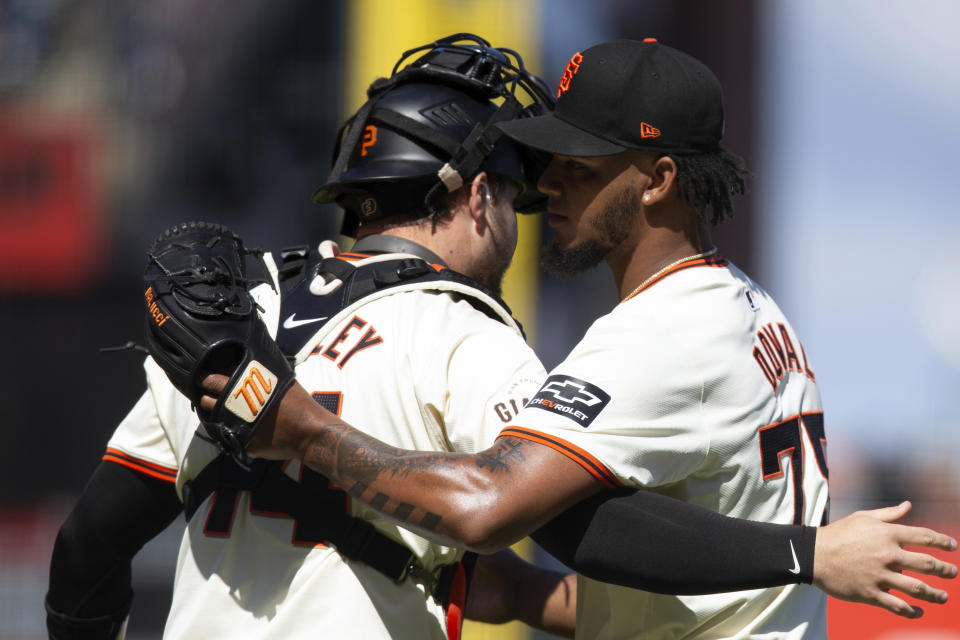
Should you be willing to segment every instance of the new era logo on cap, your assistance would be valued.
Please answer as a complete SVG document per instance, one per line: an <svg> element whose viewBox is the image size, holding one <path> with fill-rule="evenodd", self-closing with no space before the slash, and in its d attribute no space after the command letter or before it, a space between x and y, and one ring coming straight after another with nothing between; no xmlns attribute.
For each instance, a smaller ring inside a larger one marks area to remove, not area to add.
<svg viewBox="0 0 960 640"><path fill-rule="evenodd" d="M534 118L522 118L497 125L508 136L527 146L551 153L575 156L599 156L616 154L629 149L653 149L671 152L708 153L719 151L723 128L722 94L718 80L704 64L687 54L649 38L643 41L621 40L596 45L574 55L566 65L557 92L557 105L554 113Z"/></svg>

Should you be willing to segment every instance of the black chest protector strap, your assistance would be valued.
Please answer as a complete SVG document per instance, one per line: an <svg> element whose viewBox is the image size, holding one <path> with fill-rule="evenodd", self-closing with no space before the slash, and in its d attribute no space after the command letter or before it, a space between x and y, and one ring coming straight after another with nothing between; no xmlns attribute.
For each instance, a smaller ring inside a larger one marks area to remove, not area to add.
<svg viewBox="0 0 960 640"><path fill-rule="evenodd" d="M363 260L372 257L366 254L341 254L342 258L325 258L310 255L305 247L282 251L280 269L281 291L280 324L275 341L289 358L294 358L318 332L326 321L363 299L397 286L436 283L436 289L442 289L445 283L452 283L465 291L478 292L483 295L462 295L463 299L487 316L502 322L511 317L511 310L499 296L470 278L440 265L432 265L419 257L402 257L373 261ZM326 295L318 296L311 291L311 284L319 274L326 274L342 283L336 290ZM522 334L522 328L517 321L517 326Z"/></svg>
<svg viewBox="0 0 960 640"><path fill-rule="evenodd" d="M293 517L299 524L317 532L348 559L365 563L399 583L409 578L420 583L446 608L449 604L450 588L460 566L466 571L468 586L476 555L468 552L462 561L427 571L409 548L379 532L370 522L346 514L340 505L325 505L323 494L302 484L284 473L281 462L258 459L240 463L232 455L222 454L183 485L184 512L188 522L213 491L267 491L281 502L271 507ZM462 296L481 311L500 321L509 310L499 297L465 276L445 268L434 266L419 258L400 258L357 264L350 261L370 257L362 254L343 254L346 259L311 256L305 246L281 251L278 267L281 287L281 310L277 341L283 351L291 360L331 317L364 298L398 285L436 281L452 282L478 290L503 307L500 312L476 296ZM310 283L321 273L331 275L343 283L336 291L320 296L310 293Z"/></svg>
<svg viewBox="0 0 960 640"><path fill-rule="evenodd" d="M259 459L249 460L247 466L240 463L231 455L221 455L183 486L184 512L188 523L205 499L215 491L267 491L271 497L271 511L287 514L297 522L297 526L318 533L344 557L367 564L399 584L409 578L424 585L428 592L446 607L451 583L456 573L458 563L443 566L432 572L425 569L411 550L404 545L382 534L369 522L349 515L342 510L342 503L331 501L329 493L310 489L284 473L282 469L282 462ZM233 509L234 500L230 498L229 503Z"/></svg>

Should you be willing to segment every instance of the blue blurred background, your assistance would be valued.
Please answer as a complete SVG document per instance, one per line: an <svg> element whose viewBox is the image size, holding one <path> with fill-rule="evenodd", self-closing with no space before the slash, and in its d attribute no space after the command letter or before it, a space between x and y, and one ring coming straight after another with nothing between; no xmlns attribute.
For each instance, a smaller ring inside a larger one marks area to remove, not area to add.
<svg viewBox="0 0 960 640"><path fill-rule="evenodd" d="M0 334L2 338L0 484L0 639L45 638L42 609L53 536L101 454L108 436L142 389L139 355L98 350L141 338L140 278L146 246L164 227L193 218L223 222L257 246L272 249L337 236L338 210L311 204L310 195L326 176L335 131L373 78L387 74L402 50L462 30L521 51L530 68L554 87L569 56L605 39L653 37L701 58L717 73L726 91L726 147L744 157L753 174L750 192L714 237L722 253L747 271L778 300L802 338L823 394L827 420L833 517L910 498L916 504L910 520L960 534L960 434L954 401L960 382L960 222L956 214L957 150L960 145L960 46L955 34L960 5L950 0L757 1L575 0L283 0L171 0L149 3L124 0L0 0ZM523 248L506 291L548 368L560 361L594 318L617 302L605 267L564 282L536 274L534 249L548 232L532 217L522 222ZM142 551L135 566L137 593L129 638L160 637L180 523ZM960 638L958 606L949 604L896 638ZM468 627L466 638L534 638L519 628ZM832 637L882 637L841 626L846 609L834 608Z"/></svg>

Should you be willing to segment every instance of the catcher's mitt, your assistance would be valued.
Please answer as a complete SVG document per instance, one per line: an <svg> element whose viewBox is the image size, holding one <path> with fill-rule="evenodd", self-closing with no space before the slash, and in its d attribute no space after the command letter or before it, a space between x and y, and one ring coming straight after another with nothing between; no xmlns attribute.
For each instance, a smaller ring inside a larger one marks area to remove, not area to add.
<svg viewBox="0 0 960 640"><path fill-rule="evenodd" d="M258 315L258 309L249 292L250 286L259 282L247 279L246 256L261 252L244 247L242 240L222 225L191 221L178 225L164 232L151 246L144 275L146 314L146 342L150 353L176 387L193 402L207 436L228 452L241 456L263 417L294 380L293 370ZM205 394L199 385L198 374L205 371L226 375L231 378L213 410L209 412L200 409L200 397Z"/></svg>

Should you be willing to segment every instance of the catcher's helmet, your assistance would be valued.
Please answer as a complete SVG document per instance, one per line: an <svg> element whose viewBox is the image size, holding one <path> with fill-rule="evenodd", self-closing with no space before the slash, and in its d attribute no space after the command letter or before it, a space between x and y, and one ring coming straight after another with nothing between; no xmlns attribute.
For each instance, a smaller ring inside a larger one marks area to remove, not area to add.
<svg viewBox="0 0 960 640"><path fill-rule="evenodd" d="M456 190L480 169L512 180L521 188L513 207L521 213L541 210L545 199L534 187L547 158L540 153L523 148L501 134L494 124L507 119L543 114L553 106L553 97L543 81L527 72L519 55L508 49L491 47L487 41L470 34L456 34L404 53L393 69L391 77L377 80L368 89L368 101L343 126L328 182L313 195L316 203L337 202L345 211L342 233L353 236L360 222L409 213L416 210L437 211L444 195ZM515 96L518 85L533 101L525 108ZM428 49L427 53L397 72L398 68L411 54Z"/></svg>

